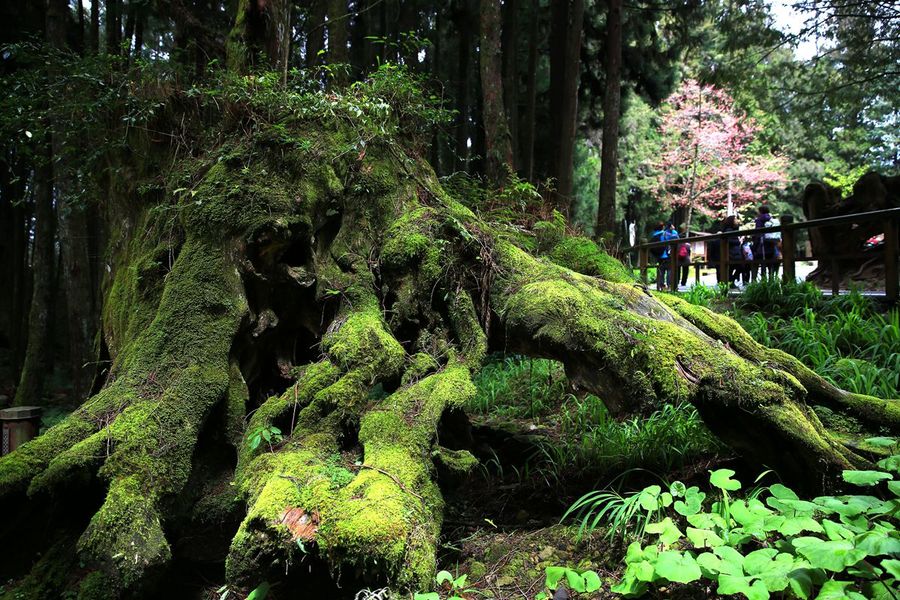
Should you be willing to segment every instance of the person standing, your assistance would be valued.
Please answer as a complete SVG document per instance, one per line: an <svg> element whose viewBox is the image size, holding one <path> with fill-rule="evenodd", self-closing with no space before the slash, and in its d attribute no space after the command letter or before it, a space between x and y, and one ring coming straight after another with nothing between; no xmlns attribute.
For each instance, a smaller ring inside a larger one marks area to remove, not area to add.
<svg viewBox="0 0 900 600"><path fill-rule="evenodd" d="M683 242L678 245L678 259L680 275L680 286L686 286L689 275L691 259L691 247L689 242ZM679 234L681 238L689 237L686 228L686 224L679 225Z"/></svg>

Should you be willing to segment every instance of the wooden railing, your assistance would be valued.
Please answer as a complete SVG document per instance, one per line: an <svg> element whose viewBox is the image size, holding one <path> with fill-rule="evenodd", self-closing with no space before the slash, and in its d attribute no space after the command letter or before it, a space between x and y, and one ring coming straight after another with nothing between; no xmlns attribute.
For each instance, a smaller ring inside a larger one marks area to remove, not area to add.
<svg viewBox="0 0 900 600"><path fill-rule="evenodd" d="M869 252L864 256L872 256L874 252L883 252L885 269L885 296L894 303L898 300L898 225L900 219L900 208L888 209L792 223L758 229L750 229L698 236L694 236L659 242L644 243L625 249L624 253L637 253L641 280L646 284L651 249L669 247L669 259L666 265L669 270L669 289L677 290L679 270L686 264L698 267L703 264L717 266L723 282L729 280L731 265L750 265L762 267L767 265L776 264L783 266L783 280L788 281L796 280L796 232L825 226L830 227L880 221L884 221L884 243L880 249ZM778 259L754 260L730 260L727 238L759 235L781 231L782 241L782 257ZM679 263L677 255L678 245L683 243L706 242L719 241L720 247L718 263ZM828 255L831 270L832 293L838 294L841 279L838 267L840 259L859 258L860 254L850 255ZM812 255L808 260L822 260Z"/></svg>

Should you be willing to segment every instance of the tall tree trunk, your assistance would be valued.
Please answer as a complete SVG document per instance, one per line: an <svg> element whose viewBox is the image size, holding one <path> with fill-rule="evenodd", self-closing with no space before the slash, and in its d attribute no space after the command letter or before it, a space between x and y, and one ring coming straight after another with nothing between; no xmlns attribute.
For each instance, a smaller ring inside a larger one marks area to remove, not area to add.
<svg viewBox="0 0 900 600"><path fill-rule="evenodd" d="M23 363L27 346L27 326L32 290L31 276L32 272L29 266L29 237L32 221L30 208L33 204L34 195L33 184L33 177L29 177L29 183L27 193L30 198L27 203L23 201L13 208L15 225L13 243L13 281L12 292L14 305L12 313L13 325L11 332L11 340L12 372L18 377Z"/></svg>
<svg viewBox="0 0 900 600"><path fill-rule="evenodd" d="M538 0L531 0L531 17L528 47L528 67L526 85L526 94L525 113L522 125L521 145L522 167L522 175L526 180L534 182L534 141L536 124L537 72L539 36L540 10L540 4Z"/></svg>
<svg viewBox="0 0 900 600"><path fill-rule="evenodd" d="M100 19L100 0L91 0L90 19L89 47L92 54L99 54L99 41Z"/></svg>
<svg viewBox="0 0 900 600"><path fill-rule="evenodd" d="M455 16L456 26L458 33L458 44L456 90L457 111L456 134L456 144L457 170L468 171L468 159L470 155L471 133L470 123L471 101L471 77L470 60L472 44L472 21L471 0L457 0Z"/></svg>
<svg viewBox="0 0 900 600"><path fill-rule="evenodd" d="M120 17L119 13L121 5L121 0L105 0L105 5L106 9L105 20L106 53L110 55L118 55L120 52L121 38Z"/></svg>
<svg viewBox="0 0 900 600"><path fill-rule="evenodd" d="M399 57L403 63L415 71L420 67L418 55L419 49L415 41L419 38L417 29L419 13L418 1L413 0L404 0L399 3L398 26L398 31Z"/></svg>
<svg viewBox="0 0 900 600"><path fill-rule="evenodd" d="M69 357L73 399L79 401L85 398L91 387L96 359L93 351L98 318L95 296L96 285L91 276L91 263L88 249L89 237L85 205L81 203L69 202L72 189L64 140L58 132L64 130L69 116L57 113L58 106L51 106L51 148L53 159L53 184L56 190L56 209L61 271L58 275L66 296L66 321L68 328ZM67 49L65 25L68 0L50 0L47 13L47 40L51 47L64 53ZM134 5L130 4L128 19L133 22ZM61 73L50 71L50 78L60 77Z"/></svg>
<svg viewBox="0 0 900 600"><path fill-rule="evenodd" d="M325 47L325 21L327 5L325 0L310 0L309 19L307 24L305 57L307 67L311 67L322 63L321 54Z"/></svg>
<svg viewBox="0 0 900 600"><path fill-rule="evenodd" d="M83 54L85 50L85 13L82 0L77 0L77 10L78 30L76 38L77 50L79 54Z"/></svg>
<svg viewBox="0 0 900 600"><path fill-rule="evenodd" d="M349 21L347 0L328 0L328 24L327 28L328 36L328 60L333 65L344 65L334 72L334 84L341 85L347 82L347 75L344 69L349 61L349 51L348 46L349 30L348 21Z"/></svg>
<svg viewBox="0 0 900 600"><path fill-rule="evenodd" d="M138 59L141 58L144 44L144 31L147 14L142 5L138 10L136 16L134 36L134 49L133 53L134 57Z"/></svg>
<svg viewBox="0 0 900 600"><path fill-rule="evenodd" d="M518 69L518 13L519 5L518 0L505 0L503 8L502 45L503 92L504 106L513 158L512 164L515 169L521 168L521 158L519 144L518 125L519 121L518 108L518 90L519 86Z"/></svg>
<svg viewBox="0 0 900 600"><path fill-rule="evenodd" d="M618 145L621 104L622 12L622 0L608 0L607 27L606 83L603 105L603 119L600 184L595 234L598 238L604 234L616 232L615 216L616 212L617 149Z"/></svg>
<svg viewBox="0 0 900 600"><path fill-rule="evenodd" d="M551 77L550 104L553 138L556 142L552 160L551 171L556 180L554 199L555 206L566 215L570 214L572 207L574 151L577 111L577 98L579 81L580 55L584 0L561 0L552 3L551 20Z"/></svg>
<svg viewBox="0 0 900 600"><path fill-rule="evenodd" d="M508 171L513 169L513 154L504 106L502 67L501 36L501 11L499 3L485 0L481 2L480 15L481 40L479 57L482 95L482 119L485 131L485 172L490 183L499 186L505 181Z"/></svg>
<svg viewBox="0 0 900 600"><path fill-rule="evenodd" d="M126 46L123 50L126 56L131 56L131 51L135 25L135 14L136 8L134 0L130 0L125 11L124 31L123 42Z"/></svg>
<svg viewBox="0 0 900 600"><path fill-rule="evenodd" d="M52 318L54 271L55 262L54 243L55 220L52 189L52 172L49 153L38 159L44 162L35 169L34 181L35 217L34 249L32 256L32 271L33 275L32 296L28 320L27 346L13 404L19 406L30 404L40 404L44 385L52 363L49 341Z"/></svg>

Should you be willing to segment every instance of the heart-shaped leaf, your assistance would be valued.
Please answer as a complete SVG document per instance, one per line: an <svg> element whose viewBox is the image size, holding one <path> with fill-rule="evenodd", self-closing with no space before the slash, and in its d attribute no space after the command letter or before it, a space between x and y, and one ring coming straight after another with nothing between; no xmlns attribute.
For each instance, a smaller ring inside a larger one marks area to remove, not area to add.
<svg viewBox="0 0 900 600"><path fill-rule="evenodd" d="M713 486L726 491L735 491L741 489L741 483L738 481L730 478L735 475L735 471L728 469L719 469L710 473L710 482Z"/></svg>

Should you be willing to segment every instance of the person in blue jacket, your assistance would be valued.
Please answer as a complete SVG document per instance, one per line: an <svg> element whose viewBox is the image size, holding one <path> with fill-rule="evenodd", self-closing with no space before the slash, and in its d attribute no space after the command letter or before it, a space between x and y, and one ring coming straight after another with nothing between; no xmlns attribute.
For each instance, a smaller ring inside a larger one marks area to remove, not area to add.
<svg viewBox="0 0 900 600"><path fill-rule="evenodd" d="M660 248L654 248L653 251L658 260L657 265L657 289L662 290L668 285L669 272L670 246L665 246ZM672 222L665 224L659 221L651 234L651 242L662 241L670 241L679 237Z"/></svg>

